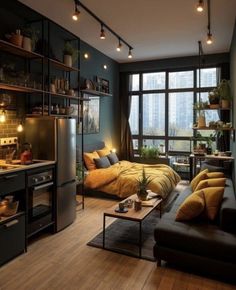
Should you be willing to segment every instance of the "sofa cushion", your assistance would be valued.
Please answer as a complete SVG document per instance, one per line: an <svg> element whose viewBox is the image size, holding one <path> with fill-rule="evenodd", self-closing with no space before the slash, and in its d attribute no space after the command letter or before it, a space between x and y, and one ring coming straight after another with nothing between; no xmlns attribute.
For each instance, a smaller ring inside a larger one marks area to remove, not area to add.
<svg viewBox="0 0 236 290"><path fill-rule="evenodd" d="M224 187L211 187L207 188L204 188L202 191L204 192L205 206L205 211L207 218L208 218L213 221L216 217L220 207L222 200L224 192Z"/></svg>
<svg viewBox="0 0 236 290"><path fill-rule="evenodd" d="M224 178L225 176L226 175L222 172L208 172L207 175L208 180L210 178Z"/></svg>
<svg viewBox="0 0 236 290"><path fill-rule="evenodd" d="M191 184L190 184L193 191L195 191L195 189L200 181L206 179L207 175L205 175L209 172L208 171L207 169L202 171L197 175L195 176L191 182Z"/></svg>
<svg viewBox="0 0 236 290"><path fill-rule="evenodd" d="M195 192L187 197L184 201L180 206L177 212L176 217L176 221L183 221L190 220L200 215L204 209L205 205L205 201L203 195L203 191L201 190L196 192Z"/></svg>
<svg viewBox="0 0 236 290"><path fill-rule="evenodd" d="M195 189L195 191L203 189L209 187L223 187L225 186L226 178L212 178L208 179L205 179L200 181Z"/></svg>

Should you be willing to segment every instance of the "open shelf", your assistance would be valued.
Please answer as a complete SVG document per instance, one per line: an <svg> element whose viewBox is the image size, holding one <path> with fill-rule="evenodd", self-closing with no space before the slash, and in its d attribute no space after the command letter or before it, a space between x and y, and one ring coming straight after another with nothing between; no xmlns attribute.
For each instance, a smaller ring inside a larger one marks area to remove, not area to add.
<svg viewBox="0 0 236 290"><path fill-rule="evenodd" d="M78 73L79 69L74 67L70 67L61 62L60 61L49 58L50 63L56 68L61 70L69 72L73 71L77 71Z"/></svg>
<svg viewBox="0 0 236 290"><path fill-rule="evenodd" d="M32 58L30 59L37 58L43 58L44 56L40 54L30 51L28 51L24 49L23 48L10 43L11 42L3 41L5 40L0 40L0 49L9 53L20 56L27 58Z"/></svg>
<svg viewBox="0 0 236 290"><path fill-rule="evenodd" d="M81 90L82 93L87 94L98 96L107 96L111 97L113 95L111 94L102 92L94 90L86 89Z"/></svg>
<svg viewBox="0 0 236 290"><path fill-rule="evenodd" d="M41 90L29 87L17 85L2 83L0 81L0 89L12 91L22 92L31 93L43 93L43 90Z"/></svg>
<svg viewBox="0 0 236 290"><path fill-rule="evenodd" d="M70 99L79 100L79 98L78 97L65 94L56 93L48 92L44 92L46 93L52 95L50 96L61 97Z"/></svg>
<svg viewBox="0 0 236 290"><path fill-rule="evenodd" d="M233 128L220 128L206 127L200 127L202 128L196 127L191 128L194 130L207 130L222 131L232 131L235 129Z"/></svg>

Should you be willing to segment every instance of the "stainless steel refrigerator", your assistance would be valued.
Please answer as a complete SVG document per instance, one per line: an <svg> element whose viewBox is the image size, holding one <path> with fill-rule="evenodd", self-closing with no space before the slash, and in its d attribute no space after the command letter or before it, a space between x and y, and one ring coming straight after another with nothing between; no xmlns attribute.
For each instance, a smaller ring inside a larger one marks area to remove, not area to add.
<svg viewBox="0 0 236 290"><path fill-rule="evenodd" d="M73 222L76 216L76 140L76 119L54 118L46 118L26 118L25 127L25 141L29 142L32 146L33 156L34 159L49 160L56 160L56 231L60 231Z"/></svg>

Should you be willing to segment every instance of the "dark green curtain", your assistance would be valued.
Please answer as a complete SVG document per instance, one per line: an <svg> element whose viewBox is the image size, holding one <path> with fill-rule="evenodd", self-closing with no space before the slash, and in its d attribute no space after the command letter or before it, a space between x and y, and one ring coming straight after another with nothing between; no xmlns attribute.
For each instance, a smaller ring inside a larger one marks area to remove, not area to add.
<svg viewBox="0 0 236 290"><path fill-rule="evenodd" d="M121 73L120 76L120 93L121 115L121 123L120 121L121 127L121 159L128 160L132 160L133 156L133 148L132 137L130 128L129 124L129 120L131 105L131 97L128 92L129 90L129 75L126 73Z"/></svg>

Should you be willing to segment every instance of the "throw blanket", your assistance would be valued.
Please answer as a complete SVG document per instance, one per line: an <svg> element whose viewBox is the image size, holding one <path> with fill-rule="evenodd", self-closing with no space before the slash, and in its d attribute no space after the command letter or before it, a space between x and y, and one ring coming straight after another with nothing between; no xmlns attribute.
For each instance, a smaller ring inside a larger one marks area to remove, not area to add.
<svg viewBox="0 0 236 290"><path fill-rule="evenodd" d="M138 185L137 181L142 175L142 171L144 167L146 176L150 176L151 181L147 187L154 192L160 194L164 199L172 191L180 180L179 175L170 167L166 165L162 164L148 165L149 164L132 163L128 161L121 161L115 164L108 168L102 169L98 169L90 171L85 180L85 187L95 190L104 192L109 194L116 195L122 198L125 198L133 194L137 193Z"/></svg>

